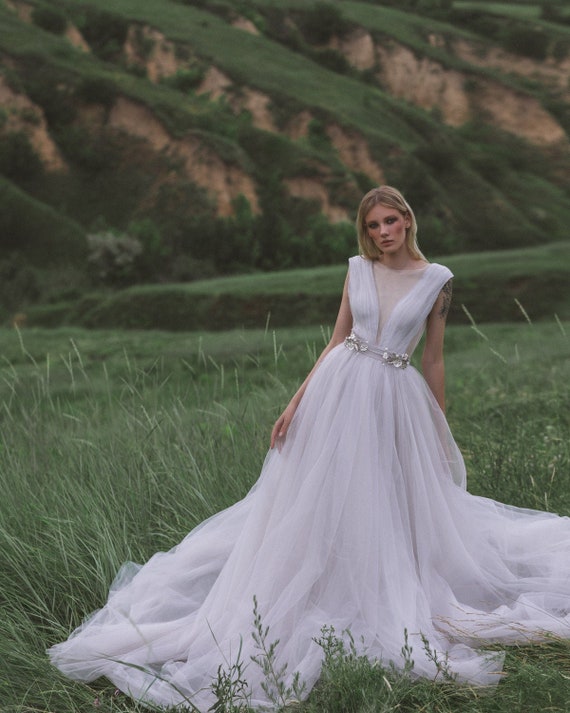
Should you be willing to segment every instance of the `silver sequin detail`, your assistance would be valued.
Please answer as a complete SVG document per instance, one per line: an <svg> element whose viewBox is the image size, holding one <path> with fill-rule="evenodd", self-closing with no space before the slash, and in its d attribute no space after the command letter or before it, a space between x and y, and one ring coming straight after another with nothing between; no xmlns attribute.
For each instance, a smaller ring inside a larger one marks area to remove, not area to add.
<svg viewBox="0 0 570 713"><path fill-rule="evenodd" d="M367 341L360 338L353 333L344 339L344 344L347 349L360 353L364 353L380 360L386 365L390 365L400 369L404 369L410 364L410 358L407 353L401 354L392 352L385 348L378 349L369 345Z"/></svg>
<svg viewBox="0 0 570 713"><path fill-rule="evenodd" d="M383 361L387 364L393 365L394 367L404 369L407 367L410 361L410 357L407 353L401 354L390 352L386 349L382 349L381 354Z"/></svg>
<svg viewBox="0 0 570 713"><path fill-rule="evenodd" d="M368 343L358 337L352 332L344 341L345 346L350 350L360 352L364 352L368 350Z"/></svg>

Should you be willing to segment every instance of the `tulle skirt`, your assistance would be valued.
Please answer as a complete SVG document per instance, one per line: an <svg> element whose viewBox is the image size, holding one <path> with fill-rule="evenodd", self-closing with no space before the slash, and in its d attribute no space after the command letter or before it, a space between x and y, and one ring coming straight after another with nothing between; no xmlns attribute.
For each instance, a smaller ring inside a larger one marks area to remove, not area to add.
<svg viewBox="0 0 570 713"><path fill-rule="evenodd" d="M243 500L205 521L169 552L156 554L142 567L129 563L121 569L110 591L108 602L62 643L48 650L53 664L71 678L88 681L104 675L137 700L172 706L189 700L204 712L214 703L210 687L220 665L235 660L240 650L254 705L267 705L263 671L250 657L259 653L252 638L254 595L269 642L277 640L276 666L287 664L286 684L297 671L308 692L319 676L323 651L316 641L323 626L333 627L340 636L347 628L368 656L403 668L405 637L412 648L413 675L437 677L435 658L446 659L449 672L459 680L482 685L498 683L503 657L480 650L488 642L538 641L550 633L570 638L570 518L508 506L466 493L464 464L442 413L422 377L414 368L398 369L340 346L331 351L313 376L281 448L269 452L257 483Z"/></svg>

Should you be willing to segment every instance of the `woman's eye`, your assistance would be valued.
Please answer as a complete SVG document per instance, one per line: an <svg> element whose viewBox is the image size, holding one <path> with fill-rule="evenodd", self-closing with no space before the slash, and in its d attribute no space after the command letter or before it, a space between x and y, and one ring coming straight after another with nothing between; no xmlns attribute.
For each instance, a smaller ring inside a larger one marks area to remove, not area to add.
<svg viewBox="0 0 570 713"><path fill-rule="evenodd" d="M378 228L379 226L380 225L376 222L372 222L368 224L368 228L373 230Z"/></svg>

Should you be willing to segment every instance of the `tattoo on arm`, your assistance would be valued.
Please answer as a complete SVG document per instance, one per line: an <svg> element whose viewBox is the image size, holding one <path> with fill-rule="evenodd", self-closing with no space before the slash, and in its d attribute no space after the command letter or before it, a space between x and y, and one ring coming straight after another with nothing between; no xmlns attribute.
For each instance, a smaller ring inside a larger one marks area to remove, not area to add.
<svg viewBox="0 0 570 713"><path fill-rule="evenodd" d="M452 293L452 280L450 279L442 288L443 299L441 307L438 313L441 318L444 319L446 318L449 311L451 301Z"/></svg>

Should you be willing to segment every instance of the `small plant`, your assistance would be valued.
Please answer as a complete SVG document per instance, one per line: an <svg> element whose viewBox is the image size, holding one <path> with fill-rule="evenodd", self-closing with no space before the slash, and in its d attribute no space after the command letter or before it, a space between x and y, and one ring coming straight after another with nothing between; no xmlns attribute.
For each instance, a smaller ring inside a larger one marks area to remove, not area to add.
<svg viewBox="0 0 570 713"><path fill-rule="evenodd" d="M448 652L445 653L442 660L436 649L432 649L428 639L424 634L420 634L423 646L427 659L433 663L436 669L436 673L434 680L440 678L448 682L454 682L456 679L456 675L450 671L448 657Z"/></svg>
<svg viewBox="0 0 570 713"><path fill-rule="evenodd" d="M113 284L125 284L132 281L135 275L136 263L143 250L141 242L137 239L125 234L117 235L108 231L103 233L92 234L87 236L89 251L88 263L92 266L98 279L104 283Z"/></svg>
<svg viewBox="0 0 570 713"><path fill-rule="evenodd" d="M291 685L286 685L287 663L279 667L276 662L276 649L280 640L268 643L269 627L264 627L258 608L257 599L254 595L254 630L252 637L260 654L252 656L252 660L261 668L266 679L261 685L270 702L274 705L277 710L282 710L291 702L301 700L306 684L300 680L299 672L294 673Z"/></svg>
<svg viewBox="0 0 570 713"><path fill-rule="evenodd" d="M208 710L214 713L247 713L250 709L249 703L250 697L248 684L244 676L245 665L242 659L242 641L240 637L240 644L235 661L226 661L225 666L221 664L218 668L217 675L210 687L217 700Z"/></svg>

